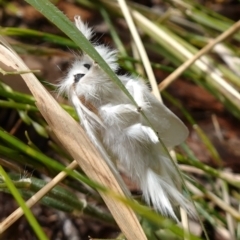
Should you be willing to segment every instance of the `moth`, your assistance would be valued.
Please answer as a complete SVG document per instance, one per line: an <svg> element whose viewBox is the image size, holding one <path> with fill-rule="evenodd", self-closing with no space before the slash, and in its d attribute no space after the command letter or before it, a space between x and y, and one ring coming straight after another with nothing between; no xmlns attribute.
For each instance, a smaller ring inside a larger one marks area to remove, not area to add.
<svg viewBox="0 0 240 240"><path fill-rule="evenodd" d="M66 75L59 84L59 92L66 94L75 108L83 127L91 140L102 154L105 159L117 159L125 169L127 174L141 189L143 197L147 204L152 205L154 209L164 215L177 220L174 208L180 206L188 211L190 202L182 195L179 189L181 180L178 172L169 157L161 143L170 149L184 141L188 135L188 131L186 127L179 118L153 96L143 81L135 76L127 75L117 75L120 80L132 96L138 106L137 108L128 97L117 86L101 68L85 53L77 57L69 69ZM117 60L117 52L104 45L99 45L93 41L92 45L116 74L119 67ZM80 17L76 15L75 20L76 26L89 41L93 35L93 30L83 23ZM107 160L110 165L116 169L115 163ZM146 116L149 122L145 118L142 113Z"/></svg>

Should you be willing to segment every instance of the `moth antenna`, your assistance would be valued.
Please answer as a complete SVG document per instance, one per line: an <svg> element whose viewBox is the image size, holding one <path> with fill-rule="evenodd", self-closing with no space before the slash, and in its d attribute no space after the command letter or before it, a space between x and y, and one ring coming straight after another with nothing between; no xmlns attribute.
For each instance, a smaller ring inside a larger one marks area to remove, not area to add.
<svg viewBox="0 0 240 240"><path fill-rule="evenodd" d="M119 66L117 62L117 53L118 51L114 49L114 50L104 45L97 45L99 46L95 46L95 48L97 51L102 57L114 72L119 68Z"/></svg>
<svg viewBox="0 0 240 240"><path fill-rule="evenodd" d="M80 16L75 16L74 18L76 27L77 27L82 34L89 40L91 39L93 35L93 31L92 28L88 27L88 24L83 22L82 21Z"/></svg>
<svg viewBox="0 0 240 240"><path fill-rule="evenodd" d="M117 62L117 53L118 51L114 49L114 50L109 48L108 46L102 44L100 45L95 44L97 43L93 43L93 47L94 46L96 50L106 62L114 72L119 68L119 66ZM86 23L83 23L80 16L75 16L74 18L76 27L77 27L82 34L89 40L92 38L93 34L93 29L89 27L88 26Z"/></svg>

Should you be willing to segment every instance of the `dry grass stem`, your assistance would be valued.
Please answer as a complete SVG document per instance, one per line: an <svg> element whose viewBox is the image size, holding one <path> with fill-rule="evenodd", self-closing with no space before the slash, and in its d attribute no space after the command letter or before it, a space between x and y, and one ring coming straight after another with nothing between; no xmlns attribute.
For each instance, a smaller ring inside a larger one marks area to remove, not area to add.
<svg viewBox="0 0 240 240"><path fill-rule="evenodd" d="M219 122L218 121L217 116L214 114L211 115L213 125L216 133L217 138L218 136L219 141L223 143L224 141L223 133L222 133Z"/></svg>
<svg viewBox="0 0 240 240"><path fill-rule="evenodd" d="M228 212L226 212L226 216L227 226L232 240L236 240L235 235L234 219L233 218ZM226 182L225 182L222 180L220 180L220 184L222 191L222 195L223 195L222 197L224 202L230 206L231 206L229 193L228 191Z"/></svg>
<svg viewBox="0 0 240 240"><path fill-rule="evenodd" d="M133 57L137 60L141 61L141 56L140 58L139 52L136 45L134 41L132 39L131 44L131 48ZM144 68L142 64L138 63L135 63L134 65L137 73L142 76L146 75L145 74Z"/></svg>
<svg viewBox="0 0 240 240"><path fill-rule="evenodd" d="M211 41L203 48L196 54L191 58L189 59L180 66L171 74L166 78L164 80L159 86L159 89L162 91L181 75L184 71L191 66L194 62L207 53L212 50L215 45L223 41L229 37L237 31L240 27L240 21L238 21L227 30L220 35L214 40Z"/></svg>
<svg viewBox="0 0 240 240"><path fill-rule="evenodd" d="M181 164L179 167L181 170L182 171L194 174L205 175L205 172L202 170L192 166Z"/></svg>
<svg viewBox="0 0 240 240"><path fill-rule="evenodd" d="M10 71L4 71L1 67L0 69L0 73L5 76L6 75L16 75L28 73L38 73L41 71L39 70L35 70L23 71L17 72L19 71L12 71L8 72Z"/></svg>
<svg viewBox="0 0 240 240"><path fill-rule="evenodd" d="M189 222L187 212L182 208L180 208L181 221L184 231L184 240L188 240L189 238L190 229L189 228Z"/></svg>
<svg viewBox="0 0 240 240"><path fill-rule="evenodd" d="M221 199L214 194L209 191L205 190L204 195L221 208L232 216L238 221L240 221L240 214L232 207L228 205ZM188 181L186 181L187 187L195 194L199 195L203 194L198 188Z"/></svg>
<svg viewBox="0 0 240 240"><path fill-rule="evenodd" d="M32 73L28 73L21 75L35 98L37 107L59 140L81 167L88 177L109 189L113 191L120 196L124 196L124 185L121 189L120 185L123 182L121 178L116 172L112 172L107 164L88 138L86 134L79 124L66 112L65 112L55 100ZM128 240L145 240L146 237L139 222L137 217L131 208L127 206L109 194L100 191L100 194L105 202L120 228ZM29 71L25 64L23 62L12 49L3 45L0 45L0 60L6 65L11 67L17 71Z"/></svg>
<svg viewBox="0 0 240 240"><path fill-rule="evenodd" d="M153 93L158 100L161 101L162 101L161 96L159 92L155 77L153 71L147 54L142 42L135 25L134 23L128 7L125 0L118 0L118 2L119 4L125 19L128 25L130 31L132 35L134 41L137 47L143 63L147 76L152 88Z"/></svg>

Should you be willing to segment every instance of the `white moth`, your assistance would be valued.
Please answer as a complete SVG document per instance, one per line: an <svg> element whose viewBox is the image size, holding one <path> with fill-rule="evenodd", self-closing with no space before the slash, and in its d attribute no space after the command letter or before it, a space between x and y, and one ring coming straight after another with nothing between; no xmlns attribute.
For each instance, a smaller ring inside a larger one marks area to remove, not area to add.
<svg viewBox="0 0 240 240"><path fill-rule="evenodd" d="M152 95L143 81L132 76L126 75L118 75L118 77L135 100L139 107L138 109L131 101L116 85L96 63L87 54L82 54L75 61L70 68L66 76L59 85L59 92L67 94L69 99L75 108L81 120L81 123L91 140L100 151L105 159L109 159L108 156L119 161L133 181L138 184L142 191L145 201L156 210L165 216L169 216L177 220L173 207L180 206L189 211L189 203L179 191L180 184L181 180L179 174L159 141L159 137L167 148L172 148L185 140L188 134L188 130L182 122L166 107L161 103ZM93 44L95 48L115 73L118 67L116 51L110 49L104 45ZM75 19L75 24L88 40L92 38L92 29L82 22L78 15ZM153 128L150 127L141 113L142 111L149 120ZM108 164L115 168L114 164L108 160Z"/></svg>

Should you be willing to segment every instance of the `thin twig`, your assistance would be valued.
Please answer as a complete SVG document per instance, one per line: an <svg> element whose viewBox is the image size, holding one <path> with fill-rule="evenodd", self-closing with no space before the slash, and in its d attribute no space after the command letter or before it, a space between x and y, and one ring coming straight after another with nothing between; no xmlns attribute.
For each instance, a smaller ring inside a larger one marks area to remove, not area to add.
<svg viewBox="0 0 240 240"><path fill-rule="evenodd" d="M216 115L214 114L211 115L211 116L213 124L216 134L216 137L217 135L219 141L222 143L224 142L224 138L222 133L221 128Z"/></svg>
<svg viewBox="0 0 240 240"><path fill-rule="evenodd" d="M155 77L153 71L147 54L142 42L135 25L134 23L128 7L125 0L118 0L120 7L127 23L131 33L134 41L135 41L137 47L143 63L147 75L153 91L153 94L156 95L154 96L160 100L158 101L162 101L161 96L159 92Z"/></svg>
<svg viewBox="0 0 240 240"><path fill-rule="evenodd" d="M226 213L226 220L228 229L231 236L231 240L236 240L235 233L235 229L234 227L235 223L233 218L227 211ZM228 188L228 186L226 182L220 179L220 181L222 192L223 197L222 195L222 197L224 202L230 206L231 206L229 193Z"/></svg>
<svg viewBox="0 0 240 240"><path fill-rule="evenodd" d="M26 205L30 208L36 204L42 198L54 187L60 182L67 176L67 173L63 171L62 171L54 178L48 183L40 190L29 199L26 203ZM0 227L0 235L15 222L24 214L22 208L18 208L3 221L1 222ZM68 165L66 169L71 170L75 169L78 165L77 161L74 160L71 164Z"/></svg>
<svg viewBox="0 0 240 240"><path fill-rule="evenodd" d="M6 75L17 75L31 73L39 73L42 71L38 70L29 70L23 71L25 70L21 71L9 71L11 72L7 71L6 71L1 68L0 69L0 73L5 76Z"/></svg>
<svg viewBox="0 0 240 240"><path fill-rule="evenodd" d="M229 37L237 31L240 27L240 21L239 21L234 24L227 30L217 37L215 40L211 41L203 48L196 54L191 58L189 59L180 66L171 74L166 78L164 80L159 86L160 91L164 90L167 86L168 86L182 74L188 68L198 59L202 56L207 53L217 44L223 41L227 38Z"/></svg>
<svg viewBox="0 0 240 240"><path fill-rule="evenodd" d="M240 214L232 207L228 205L221 199L217 196L211 192L206 190L205 192L204 190L204 195L210 199L213 202L217 205L222 209L228 213L232 216L238 221L240 221ZM194 194L201 195L203 192L198 188L188 181L186 181L187 186Z"/></svg>
<svg viewBox="0 0 240 240"><path fill-rule="evenodd" d="M180 212L182 225L184 230L184 240L188 240L190 239L189 236L190 231L189 230L189 222L187 212L182 208L180 208Z"/></svg>

